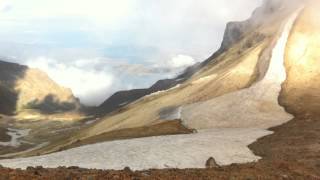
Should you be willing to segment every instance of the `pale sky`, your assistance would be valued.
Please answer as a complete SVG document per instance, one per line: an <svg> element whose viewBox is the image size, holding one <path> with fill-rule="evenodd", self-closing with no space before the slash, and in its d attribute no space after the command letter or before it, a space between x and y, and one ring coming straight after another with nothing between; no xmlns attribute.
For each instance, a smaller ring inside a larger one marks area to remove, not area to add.
<svg viewBox="0 0 320 180"><path fill-rule="evenodd" d="M121 89L140 88L147 87L160 78L166 78L171 77L182 71L185 67L204 60L214 52L220 46L226 22L247 19L255 8L260 4L260 0L0 0L0 56L9 61L17 62L41 69L47 72L51 78L64 86L71 88L74 93L84 104L95 105L100 103L113 93Z"/></svg>

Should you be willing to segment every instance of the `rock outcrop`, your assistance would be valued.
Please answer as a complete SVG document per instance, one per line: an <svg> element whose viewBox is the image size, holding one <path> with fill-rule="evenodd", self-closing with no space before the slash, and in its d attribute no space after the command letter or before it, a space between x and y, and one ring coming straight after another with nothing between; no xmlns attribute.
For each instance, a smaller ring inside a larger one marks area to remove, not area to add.
<svg viewBox="0 0 320 180"><path fill-rule="evenodd" d="M214 158L212 157L210 157L206 162L205 166L207 167L205 168L218 168L219 166L216 162Z"/></svg>
<svg viewBox="0 0 320 180"><path fill-rule="evenodd" d="M19 113L26 110L33 110L44 114L48 114L64 112L74 110L80 107L80 104L77 98L74 97L71 90L60 86L49 78L47 74L37 69L28 68L27 66L19 65L19 64L0 61L0 114L5 114L10 115Z"/></svg>

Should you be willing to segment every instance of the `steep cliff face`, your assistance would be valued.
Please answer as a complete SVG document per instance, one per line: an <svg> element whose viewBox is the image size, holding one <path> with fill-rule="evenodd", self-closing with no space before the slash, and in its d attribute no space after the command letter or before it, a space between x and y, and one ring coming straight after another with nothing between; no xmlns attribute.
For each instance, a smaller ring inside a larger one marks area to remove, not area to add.
<svg viewBox="0 0 320 180"><path fill-rule="evenodd" d="M264 0L261 6L255 10L252 14L251 18L245 21L239 22L229 22L226 27L222 44L220 50L221 51L223 51L227 49L235 43L236 43L243 38L249 33L260 26L262 26L266 27L265 31L260 34L258 34L258 39L263 33L270 33L270 31L268 32L268 27L265 25L269 24L271 26L273 25L268 23L275 22L273 18L278 18L274 15L276 14L280 14L282 10L283 11L289 11L296 8L296 7L300 5L303 1L295 0Z"/></svg>
<svg viewBox="0 0 320 180"><path fill-rule="evenodd" d="M318 117L320 114L319 110L320 108L320 70L320 35L319 31L320 27L320 11L319 13L320 1L312 0L307 3L305 8L296 22L288 41L286 52L286 59L287 79L284 84L281 96L281 103L286 106L288 111L299 116L314 116Z"/></svg>
<svg viewBox="0 0 320 180"><path fill-rule="evenodd" d="M74 97L70 89L62 87L57 84L52 80L43 72L37 69L33 69L17 64L0 61L0 113L5 114L13 114L20 113L26 110L33 110L45 114L49 114L62 112L74 110L80 107L79 101Z"/></svg>

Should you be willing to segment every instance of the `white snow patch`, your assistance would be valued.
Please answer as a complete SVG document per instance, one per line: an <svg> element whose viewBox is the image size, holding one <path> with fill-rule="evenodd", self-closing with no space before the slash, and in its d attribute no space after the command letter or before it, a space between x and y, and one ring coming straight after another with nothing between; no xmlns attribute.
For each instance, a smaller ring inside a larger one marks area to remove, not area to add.
<svg viewBox="0 0 320 180"><path fill-rule="evenodd" d="M284 64L284 56L287 40L294 21L299 13L297 13L291 17L285 26L283 31L272 52L272 56L270 62L269 67L265 76L262 80L256 83L249 88L231 93L206 101L184 106L182 109L182 119L187 126L188 127L199 129L205 129L219 127L243 127L243 128L247 127L262 128L266 129L270 127L277 126L290 120L294 117L285 111L283 107L278 104L278 99L281 89L281 84L286 78L286 74Z"/></svg>
<svg viewBox="0 0 320 180"><path fill-rule="evenodd" d="M123 106L128 104L130 102L124 102L118 105L119 106Z"/></svg>
<svg viewBox="0 0 320 180"><path fill-rule="evenodd" d="M165 90L158 91L145 96L142 98L146 98L154 96L159 95L166 92L167 92L178 88L182 85L178 84L177 85L169 89Z"/></svg>
<svg viewBox="0 0 320 180"><path fill-rule="evenodd" d="M210 157L214 157L219 165L227 165L233 163L243 163L255 161L261 159L255 155L246 147L260 137L270 134L272 132L264 130L244 128L246 129L214 129L202 131L196 134L163 136L114 141L91 145L84 146L68 150L47 155L27 158L0 160L0 164L7 167L16 168L25 168L29 166L41 166L54 168L60 166L77 166L85 168L110 169L122 169L127 166L135 170L140 170L154 168L160 169L165 168L204 168L206 160Z"/></svg>
<svg viewBox="0 0 320 180"><path fill-rule="evenodd" d="M184 80L186 78L180 78L178 79L174 80L177 82Z"/></svg>
<svg viewBox="0 0 320 180"><path fill-rule="evenodd" d="M11 140L8 142L0 142L0 145L3 146L19 147L21 145L21 141L19 139L28 135L31 130L30 129L26 129L22 130L20 129L8 128L8 132L7 133L10 137L11 135Z"/></svg>
<svg viewBox="0 0 320 180"><path fill-rule="evenodd" d="M97 118L93 120L86 121L85 124L88 125L92 124L98 121L99 120L101 119L99 118Z"/></svg>

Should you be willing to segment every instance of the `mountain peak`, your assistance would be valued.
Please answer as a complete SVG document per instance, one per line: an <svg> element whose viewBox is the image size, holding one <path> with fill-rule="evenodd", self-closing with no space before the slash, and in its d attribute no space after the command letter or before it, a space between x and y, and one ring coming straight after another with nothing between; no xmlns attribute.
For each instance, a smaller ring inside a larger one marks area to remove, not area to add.
<svg viewBox="0 0 320 180"><path fill-rule="evenodd" d="M12 114L21 112L27 110L35 110L41 113L52 113L64 111L68 111L73 110L80 107L80 103L73 95L70 89L65 88L60 86L48 77L48 75L38 69L29 68L26 66L8 62L0 61L0 107L0 113L5 114Z"/></svg>

